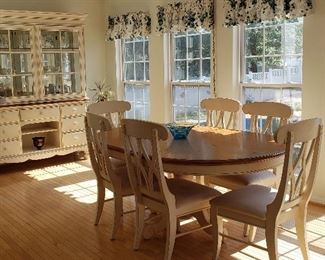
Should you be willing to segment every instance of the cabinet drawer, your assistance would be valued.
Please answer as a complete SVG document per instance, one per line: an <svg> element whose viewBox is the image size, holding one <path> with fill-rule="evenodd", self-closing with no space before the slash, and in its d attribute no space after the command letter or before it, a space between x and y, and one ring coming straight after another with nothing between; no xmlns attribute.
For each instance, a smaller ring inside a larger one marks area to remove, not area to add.
<svg viewBox="0 0 325 260"><path fill-rule="evenodd" d="M65 105L61 107L62 116L65 117L65 116L80 115L84 115L85 113L85 104L81 104L77 103L75 104Z"/></svg>
<svg viewBox="0 0 325 260"><path fill-rule="evenodd" d="M20 136L20 128L19 124L8 124L6 125L0 125L0 140L4 140L8 139L19 138Z"/></svg>
<svg viewBox="0 0 325 260"><path fill-rule="evenodd" d="M24 109L20 111L21 119L23 121L40 121L43 119L59 119L60 114L59 111L59 107L57 106L51 107L53 106L49 107L37 107L29 109Z"/></svg>
<svg viewBox="0 0 325 260"><path fill-rule="evenodd" d="M21 142L19 141L12 141L10 142L0 142L0 157L11 156L15 155L19 155L22 154Z"/></svg>
<svg viewBox="0 0 325 260"><path fill-rule="evenodd" d="M78 117L70 118L66 118L62 119L62 131L65 132L80 130L84 130L85 126L84 125L84 117L82 116Z"/></svg>
<svg viewBox="0 0 325 260"><path fill-rule="evenodd" d="M17 110L11 110L13 111L6 110L2 110L4 111L0 111L0 123L17 122L19 121L19 111Z"/></svg>
<svg viewBox="0 0 325 260"><path fill-rule="evenodd" d="M62 140L63 144L64 147L69 146L79 145L86 144L86 137L85 132L76 132L74 133L64 133L63 136Z"/></svg>

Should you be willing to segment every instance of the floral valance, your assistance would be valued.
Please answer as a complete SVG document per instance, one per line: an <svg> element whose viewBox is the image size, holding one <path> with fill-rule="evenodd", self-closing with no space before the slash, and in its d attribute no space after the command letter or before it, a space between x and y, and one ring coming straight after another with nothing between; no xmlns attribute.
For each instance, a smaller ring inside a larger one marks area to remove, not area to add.
<svg viewBox="0 0 325 260"><path fill-rule="evenodd" d="M224 0L225 16L225 20L224 24L227 26L234 26L240 24L246 24L259 22L269 20L286 19L290 19L304 16L309 15L313 7L312 0Z"/></svg>
<svg viewBox="0 0 325 260"><path fill-rule="evenodd" d="M111 41L117 39L128 38L132 38L142 36L148 36L151 31L151 20L150 15L141 11L139 12L134 12L119 16L114 17L108 16L108 22L107 35L106 39Z"/></svg>
<svg viewBox="0 0 325 260"><path fill-rule="evenodd" d="M165 6L157 6L157 18L158 20L157 31L161 33L174 32L184 32L190 29L198 30L202 29L211 30L213 26L214 22L214 0L183 0L185 1L172 3Z"/></svg>

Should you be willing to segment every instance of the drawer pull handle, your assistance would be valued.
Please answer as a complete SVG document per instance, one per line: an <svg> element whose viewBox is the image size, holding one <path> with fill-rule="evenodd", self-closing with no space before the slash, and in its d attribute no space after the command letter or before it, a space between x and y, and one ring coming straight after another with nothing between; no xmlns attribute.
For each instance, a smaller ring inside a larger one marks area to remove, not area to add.
<svg viewBox="0 0 325 260"><path fill-rule="evenodd" d="M77 108L75 107L72 108L74 109L72 110L77 111Z"/></svg>
<svg viewBox="0 0 325 260"><path fill-rule="evenodd" d="M76 125L78 124L78 121L74 121L73 124Z"/></svg>
<svg viewBox="0 0 325 260"><path fill-rule="evenodd" d="M74 139L77 140L80 138L78 136L74 136Z"/></svg>

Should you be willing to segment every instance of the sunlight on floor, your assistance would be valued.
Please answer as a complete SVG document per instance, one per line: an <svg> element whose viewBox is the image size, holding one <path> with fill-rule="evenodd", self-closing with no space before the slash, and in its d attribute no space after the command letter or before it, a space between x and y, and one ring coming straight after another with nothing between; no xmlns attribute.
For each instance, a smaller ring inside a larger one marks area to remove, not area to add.
<svg viewBox="0 0 325 260"><path fill-rule="evenodd" d="M72 162L73 163L68 163L54 166L46 167L28 171L27 170L24 174L29 176L30 177L39 181L51 179L58 177L60 177L88 171L92 170L92 169L83 165L78 163Z"/></svg>
<svg viewBox="0 0 325 260"><path fill-rule="evenodd" d="M55 188L55 190L69 196L77 201L81 203L90 204L96 203L97 201L97 184L96 179L91 179L93 180L89 180L69 185L59 187ZM106 189L105 198L105 199L109 199L113 198L113 194L110 190Z"/></svg>
<svg viewBox="0 0 325 260"><path fill-rule="evenodd" d="M325 251L325 215L318 218L311 220L307 222L307 239L309 243L309 249L310 259L317 260L324 259ZM296 231L294 226L293 228L287 229L291 232L279 230L278 247L279 254L281 259L290 259L292 260L303 259L298 243L296 235L291 233ZM268 255L266 251L260 250L251 246L248 246L238 252L235 253L231 256L237 259L268 259ZM266 239L256 242L257 245L265 247L266 245ZM224 246L228 243L226 238Z"/></svg>

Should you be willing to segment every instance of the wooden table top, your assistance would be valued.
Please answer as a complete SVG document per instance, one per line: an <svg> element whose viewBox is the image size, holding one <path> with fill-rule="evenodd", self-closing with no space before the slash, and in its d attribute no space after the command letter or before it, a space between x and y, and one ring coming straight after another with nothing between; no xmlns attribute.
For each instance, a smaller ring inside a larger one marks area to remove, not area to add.
<svg viewBox="0 0 325 260"><path fill-rule="evenodd" d="M171 135L169 140L161 146L162 163L204 165L221 165L239 163L247 163L258 160L282 156L285 151L285 146L275 143L272 136L263 134L258 134L242 131L238 131L222 129L217 129L199 126L193 128L187 138L182 140L174 140ZM117 128L108 132L108 137L109 149L118 152L124 153L121 129Z"/></svg>

